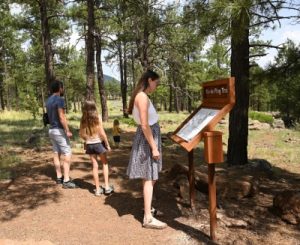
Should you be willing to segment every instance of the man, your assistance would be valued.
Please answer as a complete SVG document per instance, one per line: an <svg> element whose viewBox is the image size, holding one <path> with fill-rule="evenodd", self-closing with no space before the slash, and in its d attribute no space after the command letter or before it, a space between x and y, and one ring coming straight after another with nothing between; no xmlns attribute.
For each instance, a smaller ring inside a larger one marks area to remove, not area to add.
<svg viewBox="0 0 300 245"><path fill-rule="evenodd" d="M56 184L62 184L64 188L77 188L76 184L71 180L69 174L70 170L71 156L72 155L70 143L69 138L72 137L72 133L70 132L64 110L65 109L65 105L63 97L62 97L64 93L63 82L55 80L51 85L51 89L52 95L48 99L46 103L46 107L50 125L49 134L53 147L54 157L54 164L56 172L57 177ZM64 175L63 176L61 166L63 167L63 171ZM63 156L63 158L60 157Z"/></svg>

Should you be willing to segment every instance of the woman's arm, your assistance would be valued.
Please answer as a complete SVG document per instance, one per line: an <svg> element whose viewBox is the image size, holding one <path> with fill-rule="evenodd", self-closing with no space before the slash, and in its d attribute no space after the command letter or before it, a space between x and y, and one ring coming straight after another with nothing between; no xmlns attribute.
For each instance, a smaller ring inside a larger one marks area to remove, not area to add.
<svg viewBox="0 0 300 245"><path fill-rule="evenodd" d="M154 140L152 132L148 122L148 116L149 100L146 94L142 93L140 93L136 96L135 100L135 104L137 107L137 108L139 111L141 126L143 132L151 148L152 152L153 158L157 160L160 158L160 154L158 151L158 150L157 146Z"/></svg>

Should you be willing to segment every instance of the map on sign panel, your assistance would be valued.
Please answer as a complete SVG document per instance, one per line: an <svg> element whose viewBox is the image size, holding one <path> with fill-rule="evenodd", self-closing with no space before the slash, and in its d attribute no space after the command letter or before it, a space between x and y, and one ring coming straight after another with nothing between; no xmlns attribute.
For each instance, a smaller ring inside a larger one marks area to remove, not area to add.
<svg viewBox="0 0 300 245"><path fill-rule="evenodd" d="M176 135L187 141L191 141L198 133L200 133L203 128L216 116L219 111L219 110L214 109L202 108L178 131Z"/></svg>

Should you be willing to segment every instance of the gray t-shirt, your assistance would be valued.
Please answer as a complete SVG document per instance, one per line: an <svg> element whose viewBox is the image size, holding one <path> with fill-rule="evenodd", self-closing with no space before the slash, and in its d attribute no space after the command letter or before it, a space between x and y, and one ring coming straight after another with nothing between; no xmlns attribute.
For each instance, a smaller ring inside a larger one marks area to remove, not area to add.
<svg viewBox="0 0 300 245"><path fill-rule="evenodd" d="M46 106L48 116L50 124L50 129L63 129L63 127L59 119L58 108L64 109L65 105L64 100L63 98L57 95L53 95L47 99Z"/></svg>

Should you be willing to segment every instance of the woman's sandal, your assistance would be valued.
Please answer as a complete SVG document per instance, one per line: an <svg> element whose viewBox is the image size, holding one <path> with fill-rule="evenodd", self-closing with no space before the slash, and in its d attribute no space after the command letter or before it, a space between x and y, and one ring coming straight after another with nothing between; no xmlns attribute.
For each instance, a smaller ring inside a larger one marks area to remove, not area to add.
<svg viewBox="0 0 300 245"><path fill-rule="evenodd" d="M158 220L153 217L152 218L148 220L145 217L143 221L143 226L144 228L155 229L163 229L167 227L167 224Z"/></svg>

